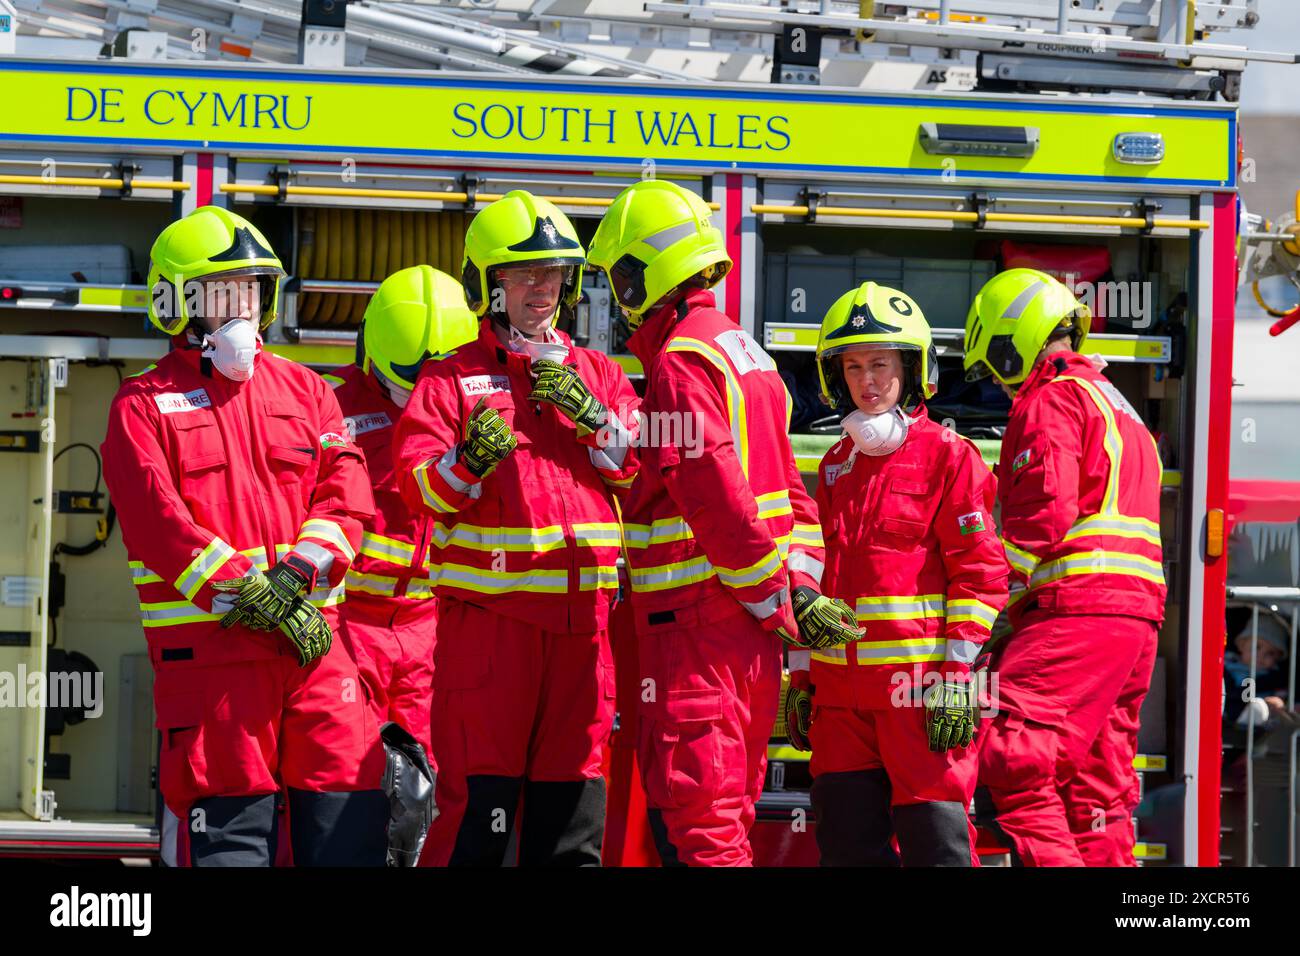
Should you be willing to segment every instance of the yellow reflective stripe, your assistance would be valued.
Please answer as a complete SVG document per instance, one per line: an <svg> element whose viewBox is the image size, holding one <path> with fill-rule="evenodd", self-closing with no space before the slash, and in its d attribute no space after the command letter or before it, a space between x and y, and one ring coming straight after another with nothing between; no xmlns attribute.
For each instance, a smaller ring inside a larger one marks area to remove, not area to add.
<svg viewBox="0 0 1300 956"><path fill-rule="evenodd" d="M743 473L747 478L749 473L749 459L747 417L742 388L732 368L722 353L713 346L700 340L687 337L674 337L666 347L665 352L690 352L701 355L722 373L726 384L727 393L726 398L731 432Z"/></svg>
<svg viewBox="0 0 1300 956"><path fill-rule="evenodd" d="M651 525L639 524L625 524L624 535L628 547L643 549L655 545L693 538L693 533L681 515L655 520Z"/></svg>
<svg viewBox="0 0 1300 956"><path fill-rule="evenodd" d="M266 550L260 546L252 549L241 550L239 553L249 559L256 569L265 573L269 568Z"/></svg>
<svg viewBox="0 0 1300 956"><path fill-rule="evenodd" d="M1118 514L1119 472L1123 449L1123 440L1116 421L1114 410L1105 398L1092 383L1074 376L1060 376L1057 381L1071 381L1081 386L1101 412L1105 421L1106 432L1104 446L1109 462L1109 471L1106 490L1101 507L1101 514Z"/></svg>
<svg viewBox="0 0 1300 956"><path fill-rule="evenodd" d="M397 577L392 577L372 574L349 569L345 578L346 590L370 594L385 597L395 596Z"/></svg>
<svg viewBox="0 0 1300 956"><path fill-rule="evenodd" d="M450 514L455 512L459 509L445 501L435 490L428 476L428 472L431 467L436 467L436 460L431 458L415 467L413 472L424 503L430 510L440 513Z"/></svg>
<svg viewBox="0 0 1300 956"><path fill-rule="evenodd" d="M1013 570L1021 574L1027 578L1032 574L1034 569L1038 564L1039 560L1035 555L1016 546L1007 540L1003 539L1004 550L1009 564Z"/></svg>
<svg viewBox="0 0 1300 956"><path fill-rule="evenodd" d="M141 586L152 583L161 583L163 579L158 575L147 568L139 561L130 561L128 562L131 573L132 583L136 586Z"/></svg>
<svg viewBox="0 0 1300 956"><path fill-rule="evenodd" d="M563 570L541 570L514 572L493 571L455 564L429 565L430 579L433 584L489 594L499 594L515 591L565 594L568 590L567 572Z"/></svg>
<svg viewBox="0 0 1300 956"><path fill-rule="evenodd" d="M591 523L576 523L572 525L576 545L587 547L601 547L606 546L621 547L622 541L621 529L617 522L593 522Z"/></svg>
<svg viewBox="0 0 1300 956"><path fill-rule="evenodd" d="M772 493L756 496L755 501L758 508L758 517L766 519L791 514L792 510L788 491L779 491Z"/></svg>
<svg viewBox="0 0 1300 956"><path fill-rule="evenodd" d="M341 526L335 521L322 518L311 518L305 522L298 536L298 541L308 540L312 539L332 544L351 561L356 555L355 550L348 540Z"/></svg>
<svg viewBox="0 0 1300 956"><path fill-rule="evenodd" d="M858 621L889 620L906 620L944 617L945 600L942 594L929 595L860 597L856 599L855 614Z"/></svg>
<svg viewBox="0 0 1300 956"><path fill-rule="evenodd" d="M811 660L829 664L842 665L847 666L847 655L844 647L836 647L816 650L811 651Z"/></svg>
<svg viewBox="0 0 1300 956"><path fill-rule="evenodd" d="M825 547L821 526L816 524L795 524L792 530L790 538L791 544L821 548Z"/></svg>
<svg viewBox="0 0 1300 956"><path fill-rule="evenodd" d="M318 608L324 608L341 603L345 599L346 581L332 588L326 586L318 588L307 595L308 602Z"/></svg>
<svg viewBox="0 0 1300 956"><path fill-rule="evenodd" d="M782 569L782 557L778 549L775 548L760 560L749 566L735 569L716 566L716 572L722 583L734 588L756 585L768 579Z"/></svg>
<svg viewBox="0 0 1300 956"><path fill-rule="evenodd" d="M598 566L580 569L580 590L586 591L600 589L617 588L619 584L617 566Z"/></svg>
<svg viewBox="0 0 1300 956"><path fill-rule="evenodd" d="M946 643L943 638L917 638L889 641L857 641L857 662L861 665L886 665L936 661L941 662L945 659Z"/></svg>
<svg viewBox="0 0 1300 956"><path fill-rule="evenodd" d="M980 625L990 632L997 618L998 610L976 599L949 599L946 603L946 617L948 623L974 622Z"/></svg>
<svg viewBox="0 0 1300 956"><path fill-rule="evenodd" d="M598 470L599 475L606 484L621 488L631 488L637 477L635 474L624 478L617 478Z"/></svg>
<svg viewBox="0 0 1300 956"><path fill-rule="evenodd" d="M1115 574L1135 577L1161 585L1165 583L1162 566L1159 562L1141 556L1096 550L1071 555L1046 563L1036 570L1030 580L1030 589L1067 577L1090 574Z"/></svg>
<svg viewBox="0 0 1300 956"><path fill-rule="evenodd" d="M179 576L174 583L174 587L190 601L195 596L220 567L235 556L236 552L222 539L214 537L211 541Z"/></svg>
<svg viewBox="0 0 1300 956"><path fill-rule="evenodd" d="M168 602L141 603L140 607L143 627L148 628L181 625L185 624L220 620L223 614L203 612L189 601L166 601Z"/></svg>
<svg viewBox="0 0 1300 956"><path fill-rule="evenodd" d="M411 599L429 599L434 597L434 582L427 579L412 579L408 581L405 596Z"/></svg>
<svg viewBox="0 0 1300 956"><path fill-rule="evenodd" d="M333 374L325 373L320 376L335 389L345 384L345 380L342 378Z"/></svg>
<svg viewBox="0 0 1300 956"><path fill-rule="evenodd" d="M700 556L687 561L646 568L630 568L629 572L633 591L644 592L663 590L687 585L705 580L715 575L715 570L705 557Z"/></svg>
<svg viewBox="0 0 1300 956"><path fill-rule="evenodd" d="M1070 541L1084 537L1102 535L1135 539L1160 547L1162 543L1158 524L1143 518L1114 515L1097 514L1084 517L1075 523L1063 540Z"/></svg>
<svg viewBox="0 0 1300 956"><path fill-rule="evenodd" d="M413 562L415 554L415 545L365 530L362 537L361 555L409 567Z"/></svg>
<svg viewBox="0 0 1300 956"><path fill-rule="evenodd" d="M504 551L542 553L566 547L563 529L559 524L540 528L518 527L489 527L466 524L448 526L436 521L433 532L433 545L441 549L453 546L482 551Z"/></svg>

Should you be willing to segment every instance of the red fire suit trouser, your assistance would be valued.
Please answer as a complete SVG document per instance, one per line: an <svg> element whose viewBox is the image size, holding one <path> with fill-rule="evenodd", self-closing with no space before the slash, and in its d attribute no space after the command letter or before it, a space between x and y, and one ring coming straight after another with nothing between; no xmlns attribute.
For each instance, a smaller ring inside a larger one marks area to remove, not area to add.
<svg viewBox="0 0 1300 956"><path fill-rule="evenodd" d="M663 863L705 866L753 866L753 857L748 837L764 782L767 746L776 717L782 669L780 642L730 597L724 596L696 606L651 614L637 612L637 632L642 689L638 731L638 762Z"/></svg>
<svg viewBox="0 0 1300 956"><path fill-rule="evenodd" d="M430 729L430 710L432 694L433 658L437 620L436 599L418 601L358 598L350 596L342 606L342 631L367 690L378 723L396 722L415 737L423 746L432 766L437 767L431 752Z"/></svg>
<svg viewBox="0 0 1300 956"><path fill-rule="evenodd" d="M978 759L975 745L938 752L930 752L923 707L919 699L911 706L887 706L869 710L815 705L809 735L818 833L844 835L846 844L857 845L896 831L904 865L966 865L967 860L953 860L955 855L969 858L969 865L978 866L975 829L966 812L975 790ZM822 794L840 780L846 781L857 800L827 799ZM848 865L888 864L894 861L875 857L880 847L863 847L874 856L870 861L843 857ZM883 771L882 785L864 786L853 778ZM825 819L831 815L855 815L853 820ZM848 846L834 849L843 854Z"/></svg>
<svg viewBox="0 0 1300 956"><path fill-rule="evenodd" d="M432 825L420 865L502 865L522 797L523 815L519 830L520 865L599 865L606 799L601 765L613 724L615 685L608 631L562 634L458 600L440 599L431 708L431 741L438 764L435 798L440 814Z"/></svg>
<svg viewBox="0 0 1300 956"><path fill-rule="evenodd" d="M158 727L162 735L159 783L168 811L174 815L175 864L190 864L190 829L201 824L187 819L194 804L213 799L274 795L279 789L324 795L381 790L385 760L376 722L358 678L356 666L337 640L328 653L305 668L299 667L296 655L226 664L190 666L185 661L155 662L154 696Z"/></svg>
<svg viewBox="0 0 1300 956"><path fill-rule="evenodd" d="M1134 836L1130 817L1138 801L1138 781L1134 768L1140 707L1148 690L1156 652L1157 628L1152 621L1117 615L1069 615L1031 609L1005 644L995 650L991 670L991 691L1000 711L980 733L979 785L988 789L1002 830L1025 866L1133 866Z"/></svg>

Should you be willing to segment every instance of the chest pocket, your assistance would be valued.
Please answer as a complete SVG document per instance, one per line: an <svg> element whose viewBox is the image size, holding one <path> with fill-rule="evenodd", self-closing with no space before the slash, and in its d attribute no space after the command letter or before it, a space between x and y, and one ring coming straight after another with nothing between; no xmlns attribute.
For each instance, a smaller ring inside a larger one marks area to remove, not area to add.
<svg viewBox="0 0 1300 956"><path fill-rule="evenodd" d="M319 457L318 438L303 417L303 408L294 405L265 401L261 405L263 416L262 426L266 437L266 452L268 468L276 483L298 485L310 473L315 471Z"/></svg>
<svg viewBox="0 0 1300 956"><path fill-rule="evenodd" d="M221 483L228 464L228 456L220 430L213 415L206 410L172 414L166 417L174 431L179 471L179 490L186 499L192 501L224 500L224 494L219 494L214 485Z"/></svg>
<svg viewBox="0 0 1300 956"><path fill-rule="evenodd" d="M880 502L878 528L895 545L920 546L929 533L939 504L937 484L913 478L893 477L886 479Z"/></svg>

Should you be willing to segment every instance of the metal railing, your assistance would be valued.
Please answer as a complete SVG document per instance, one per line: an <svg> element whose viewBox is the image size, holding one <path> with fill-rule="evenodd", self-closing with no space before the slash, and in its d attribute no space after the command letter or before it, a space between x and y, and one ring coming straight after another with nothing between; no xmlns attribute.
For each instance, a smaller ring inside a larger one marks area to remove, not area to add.
<svg viewBox="0 0 1300 956"><path fill-rule="evenodd" d="M1251 665L1246 727L1246 801L1245 866L1254 866L1255 795L1254 790L1255 730L1259 718L1254 704L1257 673L1260 610L1262 606L1272 606L1280 615L1282 607L1289 606L1290 629L1288 655L1287 709L1295 711L1297 631L1300 626L1300 588L1262 587L1228 587L1226 594L1230 601L1251 603ZM1299 726L1290 735L1288 743L1289 760L1288 787L1288 866L1295 867L1297 857L1297 739L1300 735Z"/></svg>

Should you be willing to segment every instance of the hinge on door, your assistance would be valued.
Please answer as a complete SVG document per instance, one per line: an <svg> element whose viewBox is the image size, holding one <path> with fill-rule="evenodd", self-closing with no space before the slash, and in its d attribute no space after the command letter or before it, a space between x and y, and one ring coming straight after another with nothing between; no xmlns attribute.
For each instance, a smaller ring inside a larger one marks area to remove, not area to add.
<svg viewBox="0 0 1300 956"><path fill-rule="evenodd" d="M57 804L54 791L47 790L43 790L38 792L36 804L36 816L39 821L44 822L49 822L53 820Z"/></svg>

